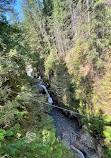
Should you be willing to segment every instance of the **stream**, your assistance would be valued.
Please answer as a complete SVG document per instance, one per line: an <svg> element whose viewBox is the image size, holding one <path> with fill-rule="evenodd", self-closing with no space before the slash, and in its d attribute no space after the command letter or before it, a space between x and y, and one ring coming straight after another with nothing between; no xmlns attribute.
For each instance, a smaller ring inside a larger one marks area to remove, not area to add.
<svg viewBox="0 0 111 158"><path fill-rule="evenodd" d="M81 158L85 158L83 154L80 150L73 146L74 145L75 145L78 134L79 136L80 130L79 123L76 117L69 118L63 114L62 110L58 109L52 107L49 113L53 118L53 123L55 126L57 133L56 132L56 137L58 137L66 144L67 148L71 149L76 152L76 157ZM37 88L42 87L44 89L48 98L48 102L50 105L53 104L53 100L50 96L50 93L49 95L47 88L42 84L38 83L35 85Z"/></svg>
<svg viewBox="0 0 111 158"><path fill-rule="evenodd" d="M79 134L80 130L79 125L79 123L76 117L69 118L63 114L62 110L55 108L52 107L49 113L53 118L53 122L57 130L57 132L56 136L59 137L66 143L67 147L71 148L69 147L74 144L76 140L76 138ZM44 89L48 98L48 100L49 104L53 104L53 99L51 98L49 93L48 92L47 88L42 84L37 84Z"/></svg>
<svg viewBox="0 0 111 158"><path fill-rule="evenodd" d="M64 113L62 110L52 107L52 109L47 113L53 117L53 123L56 129L56 137L58 137L66 144L67 148L72 149L74 152L74 157L77 158L105 158L103 153L102 149L101 145L96 143L96 139L92 138L88 132L87 133L86 127L85 127L81 129L80 128L78 119L75 117L74 116L70 118L64 114ZM53 104L53 99L51 98L49 93L47 89L44 85L42 80L41 79L34 84L33 85L37 88L40 93L44 92L42 91L44 90L48 98L47 100L49 104ZM26 71L29 77L30 76L33 80L34 76L32 76L32 71L33 70L29 71L30 69ZM29 72L29 75L28 73Z"/></svg>
<svg viewBox="0 0 111 158"><path fill-rule="evenodd" d="M73 118L71 119L64 115L61 110L55 109L57 108L52 108L51 112L50 113L50 114L53 118L53 122L55 126L57 131L56 136L61 138L65 143L67 146L68 147L70 148L70 146L72 143L73 145L76 140L77 135L78 136L80 131L79 124L77 118Z"/></svg>

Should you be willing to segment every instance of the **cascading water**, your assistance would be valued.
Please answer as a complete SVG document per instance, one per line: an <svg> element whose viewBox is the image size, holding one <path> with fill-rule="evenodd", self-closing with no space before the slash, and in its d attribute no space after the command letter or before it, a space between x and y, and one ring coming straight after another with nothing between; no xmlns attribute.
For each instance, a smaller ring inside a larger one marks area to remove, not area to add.
<svg viewBox="0 0 111 158"><path fill-rule="evenodd" d="M48 97L48 103L52 104L53 102L53 101L48 92L46 87L44 85L38 84L40 86L44 89Z"/></svg>
<svg viewBox="0 0 111 158"><path fill-rule="evenodd" d="M40 86L44 89L48 97L50 97L49 93L48 93L47 89L44 85L38 84Z"/></svg>
<svg viewBox="0 0 111 158"><path fill-rule="evenodd" d="M52 112L51 113L51 114L53 118L55 123L54 123L57 129L57 131L61 133L62 130L63 132L66 131L67 134L70 138L70 133L71 135L74 131L75 134L77 133L73 130L75 130L76 126L75 127L74 129L73 127L74 125L71 120L67 121L69 120L66 120L66 117L59 113L59 115L57 110L56 112L56 109ZM37 84L40 86L44 89L48 97L48 103L53 104L53 101L48 92L47 88L42 84ZM81 155L81 158L85 158L83 154L80 150L75 148L72 144L68 143L70 144L70 148L72 149ZM64 121L66 124L67 125L64 125ZM66 128L67 126L67 130ZM64 128L65 126L65 129ZM76 135L75 136L76 138Z"/></svg>

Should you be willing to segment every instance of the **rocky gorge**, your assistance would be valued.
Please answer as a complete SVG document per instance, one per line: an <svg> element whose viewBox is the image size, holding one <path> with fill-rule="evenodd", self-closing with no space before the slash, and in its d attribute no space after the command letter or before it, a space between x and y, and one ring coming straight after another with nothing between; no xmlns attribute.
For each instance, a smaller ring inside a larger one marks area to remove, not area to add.
<svg viewBox="0 0 111 158"><path fill-rule="evenodd" d="M53 123L55 127L57 132L56 133L56 137L57 137L63 141L66 144L67 148L72 149L74 152L74 158L105 158L102 147L105 145L101 144L100 143L96 138L92 137L90 133L89 133L87 128L85 125L83 126L80 125L80 122L79 117L74 117L76 116L72 113L52 107L49 113L47 113L53 117ZM38 83L37 83L36 87L38 88L41 93L43 89L46 91L46 95L53 100L55 100L57 99L53 98L55 96L50 96L46 87L44 86L42 81ZM59 108L59 106L56 100L55 102L54 103L58 105ZM41 87L40 83L42 83L42 85ZM51 103L53 103L52 101ZM41 88L42 86L42 89ZM79 151L76 151L77 150Z"/></svg>

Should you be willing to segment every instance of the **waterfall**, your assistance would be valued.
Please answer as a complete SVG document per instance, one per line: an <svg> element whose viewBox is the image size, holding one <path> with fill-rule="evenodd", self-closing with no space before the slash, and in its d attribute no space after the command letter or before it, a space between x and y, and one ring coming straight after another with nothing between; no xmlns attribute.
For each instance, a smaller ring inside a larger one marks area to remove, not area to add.
<svg viewBox="0 0 111 158"><path fill-rule="evenodd" d="M44 89L48 97L50 97L49 93L48 93L47 89L44 85L38 84L40 86Z"/></svg>
<svg viewBox="0 0 111 158"><path fill-rule="evenodd" d="M37 84L40 86L44 89L48 97L48 103L52 104L53 102L53 101L49 94L47 89L44 85L40 84ZM81 155L81 158L85 158L84 154L78 149L76 148L72 145L70 146L71 148L72 149ZM76 142L76 137L75 137L71 135L72 142L73 140L74 142L74 138Z"/></svg>
<svg viewBox="0 0 111 158"><path fill-rule="evenodd" d="M26 71L27 75L31 77L33 79L34 78L32 74L33 72L32 65L30 64L26 66Z"/></svg>
<svg viewBox="0 0 111 158"><path fill-rule="evenodd" d="M47 89L44 85L38 84L40 86L44 89L48 97L48 101L51 105L53 102L53 101L49 94Z"/></svg>

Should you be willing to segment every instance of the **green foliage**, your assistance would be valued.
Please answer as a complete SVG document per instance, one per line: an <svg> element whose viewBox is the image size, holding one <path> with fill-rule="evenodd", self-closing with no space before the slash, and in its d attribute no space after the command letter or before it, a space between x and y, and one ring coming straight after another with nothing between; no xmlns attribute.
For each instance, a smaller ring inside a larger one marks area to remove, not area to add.
<svg viewBox="0 0 111 158"><path fill-rule="evenodd" d="M48 70L53 70L53 74L51 78L51 85L56 91L59 101L70 107L73 105L73 108L84 114L106 121L111 122L106 118L108 118L111 106L110 102L111 102L110 93L111 86L109 81L110 75L110 39L111 33L110 29L111 25L110 21L111 15L109 3L103 0L99 0L93 4L88 11L91 15L88 15L87 10L82 16L82 12L84 12L85 4L83 4L83 1L79 1L76 6L74 3L74 7L79 13L77 19L76 29L76 33L73 38L74 42L74 47L65 52L65 60L61 53L59 51L57 60L55 60L53 65L53 60L50 61L50 54L47 58L45 68L46 66L47 74L51 72ZM86 124L89 130L92 135L97 137L106 143L107 149L108 150L110 142L110 138L106 135L111 132L109 131L105 132L105 124L97 121L95 122L90 119L83 119L82 117L83 124ZM60 36L59 29L64 28L67 24L67 19L66 21L64 17L65 9L61 8L63 3L58 1L54 1L54 6L53 10L54 10L53 14L55 19L55 24L59 27L57 36L58 38L59 44L61 44L59 40ZM62 55L64 65L60 61ZM87 22L87 16L89 16L89 22ZM71 85L70 89L68 89L68 85ZM108 156L111 150L109 148ZM69 14L68 20L71 18ZM71 80L67 80L68 76ZM61 36L64 36L63 32ZM68 27L66 30L68 31ZM63 47L59 45L61 48ZM67 70L68 72L66 76ZM77 105L74 104L77 103ZM59 20L59 25L58 23Z"/></svg>
<svg viewBox="0 0 111 158"><path fill-rule="evenodd" d="M39 104L37 109L37 103L32 101L28 102L18 96L11 102L9 102L0 108L0 112L1 116L0 120L0 124L3 128L0 129L0 156L6 155L11 156L15 158L26 156L27 157L33 157L38 156L42 158L43 157L45 158L50 157L50 158L55 156L59 158L61 158L64 154L64 156L68 154L64 152L65 147L62 143L61 141L57 140L55 136L55 132L56 132L54 127L52 124L52 118L49 116L43 113L42 109L40 105ZM41 120L39 123L39 118L41 118ZM28 109L31 112L27 112ZM30 106L31 108L33 110L30 110ZM30 119L30 115L31 117L32 121ZM25 107L27 107L27 110L26 109ZM30 120L31 121L31 125L30 122Z"/></svg>
<svg viewBox="0 0 111 158"><path fill-rule="evenodd" d="M49 76L49 82L58 97L59 102L63 105L64 104L88 116L91 116L109 122L111 121L109 117L111 105L111 82L111 72L110 74L111 67L110 63L111 51L111 18L110 1L98 0L91 5L89 0L89 4L83 3L87 1L77 0L61 0L52 0L54 1L46 0L40 1L30 0L24 0L22 4L24 15L24 22L9 24L6 19L3 13L11 10L9 6L13 4L13 0L6 1L2 0L0 7L0 87L1 89L0 94L1 98L0 103L0 156L7 155L16 158L21 157L25 157L33 158L31 157L50 158L71 157L71 156L62 142L55 137L55 129L52 123L52 118L42 112L49 108L30 100L27 100L27 95L38 98L43 101L46 99L41 96L32 88L30 92L29 91L24 93L23 91L31 88L27 81L26 70L26 65L30 64L34 67L36 72L38 72L43 76ZM111 151L110 147L111 141L111 130L109 125L101 122L93 121L91 119L81 118L82 122L87 125L89 132L100 139L106 144L105 153L107 157L111 157ZM22 97L18 96L9 90L19 91Z"/></svg>
<svg viewBox="0 0 111 158"><path fill-rule="evenodd" d="M50 74L51 70L53 70L54 67L57 59L55 58L57 58L54 50L52 50L50 54L47 58L45 62L45 71L46 75Z"/></svg>
<svg viewBox="0 0 111 158"><path fill-rule="evenodd" d="M43 4L44 6L43 10L44 12L44 16L47 16L45 15L50 16L52 15L53 6L52 1L52 0L43 0Z"/></svg>
<svg viewBox="0 0 111 158"><path fill-rule="evenodd" d="M107 4L105 0L98 0L94 5L94 9L98 8L97 7L102 5L103 7L106 3Z"/></svg>
<svg viewBox="0 0 111 158"><path fill-rule="evenodd" d="M111 150L107 147L105 147L104 152L106 156L106 158L109 158L111 155Z"/></svg>

